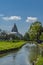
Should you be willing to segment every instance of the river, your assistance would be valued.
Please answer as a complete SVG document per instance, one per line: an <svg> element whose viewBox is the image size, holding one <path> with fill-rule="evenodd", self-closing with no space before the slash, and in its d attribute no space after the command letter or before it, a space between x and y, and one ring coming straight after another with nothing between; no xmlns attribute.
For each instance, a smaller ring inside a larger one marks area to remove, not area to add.
<svg viewBox="0 0 43 65"><path fill-rule="evenodd" d="M33 61L33 57L35 59L37 55L36 53L37 51L37 46L34 44L30 44L28 43L25 45L20 49L18 50L20 51L13 52L12 54L12 52L8 54L1 57L0 58L0 65L32 65L32 62L30 61Z"/></svg>

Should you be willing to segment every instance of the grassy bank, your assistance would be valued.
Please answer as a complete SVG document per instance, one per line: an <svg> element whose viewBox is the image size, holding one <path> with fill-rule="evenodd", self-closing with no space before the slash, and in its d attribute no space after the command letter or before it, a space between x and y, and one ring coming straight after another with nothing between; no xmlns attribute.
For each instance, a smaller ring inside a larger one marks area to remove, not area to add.
<svg viewBox="0 0 43 65"><path fill-rule="evenodd" d="M15 41L17 42L13 41L15 42L9 41L0 41L0 51L4 50L8 50L14 48L18 48L22 46L24 43L25 45L25 41Z"/></svg>
<svg viewBox="0 0 43 65"><path fill-rule="evenodd" d="M39 60L37 61L36 65L43 65L43 57L39 56Z"/></svg>
<svg viewBox="0 0 43 65"><path fill-rule="evenodd" d="M36 65L43 65L43 59L42 55L43 54L39 55ZM39 48L41 48L42 51L43 49L43 42L42 44L38 44Z"/></svg>

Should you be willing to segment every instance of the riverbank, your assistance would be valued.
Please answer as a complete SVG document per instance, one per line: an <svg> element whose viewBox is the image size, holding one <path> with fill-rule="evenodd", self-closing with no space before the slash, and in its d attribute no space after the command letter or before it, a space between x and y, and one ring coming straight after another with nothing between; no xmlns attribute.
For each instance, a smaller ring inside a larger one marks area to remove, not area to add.
<svg viewBox="0 0 43 65"><path fill-rule="evenodd" d="M10 41L0 41L0 54L8 52L14 50L16 50L23 46L26 42L27 41L12 41L14 42Z"/></svg>
<svg viewBox="0 0 43 65"><path fill-rule="evenodd" d="M43 57L41 56L40 55L36 64L37 65L43 65Z"/></svg>
<svg viewBox="0 0 43 65"><path fill-rule="evenodd" d="M37 60L35 65L43 65L43 42L42 44L38 44L39 48L40 48L40 52L41 52L38 57L38 60Z"/></svg>

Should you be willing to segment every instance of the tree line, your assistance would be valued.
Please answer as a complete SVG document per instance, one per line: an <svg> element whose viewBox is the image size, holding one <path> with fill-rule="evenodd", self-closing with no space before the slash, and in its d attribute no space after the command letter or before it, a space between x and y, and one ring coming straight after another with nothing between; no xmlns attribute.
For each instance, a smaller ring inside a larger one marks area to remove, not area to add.
<svg viewBox="0 0 43 65"><path fill-rule="evenodd" d="M33 23L32 23L28 31L29 32L26 32L24 36L24 40L30 41L28 40L32 41L43 42L43 27L41 22L37 21Z"/></svg>

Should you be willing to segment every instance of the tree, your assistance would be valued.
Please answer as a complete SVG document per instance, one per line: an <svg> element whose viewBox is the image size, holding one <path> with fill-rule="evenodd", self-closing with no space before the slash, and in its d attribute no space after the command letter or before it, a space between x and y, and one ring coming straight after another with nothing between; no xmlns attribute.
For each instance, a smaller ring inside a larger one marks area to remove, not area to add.
<svg viewBox="0 0 43 65"><path fill-rule="evenodd" d="M0 39L1 38L3 40L7 39L6 38L6 33L4 29L1 33Z"/></svg>
<svg viewBox="0 0 43 65"><path fill-rule="evenodd" d="M2 31L0 28L0 33Z"/></svg>
<svg viewBox="0 0 43 65"><path fill-rule="evenodd" d="M30 27L29 32L30 40L39 40L40 32L42 28L42 24L39 22L37 21L33 23L32 24Z"/></svg>
<svg viewBox="0 0 43 65"><path fill-rule="evenodd" d="M6 34L5 30L4 30L0 33L4 36L6 35Z"/></svg>
<svg viewBox="0 0 43 65"><path fill-rule="evenodd" d="M18 32L18 30L16 24L14 22L14 25L11 31L12 32Z"/></svg>
<svg viewBox="0 0 43 65"><path fill-rule="evenodd" d="M43 42L43 26L40 32L40 40L42 40Z"/></svg>
<svg viewBox="0 0 43 65"><path fill-rule="evenodd" d="M24 36L24 40L29 41L30 37L29 39L29 33L26 32Z"/></svg>
<svg viewBox="0 0 43 65"><path fill-rule="evenodd" d="M40 36L40 40L42 40L43 42L43 31Z"/></svg>

